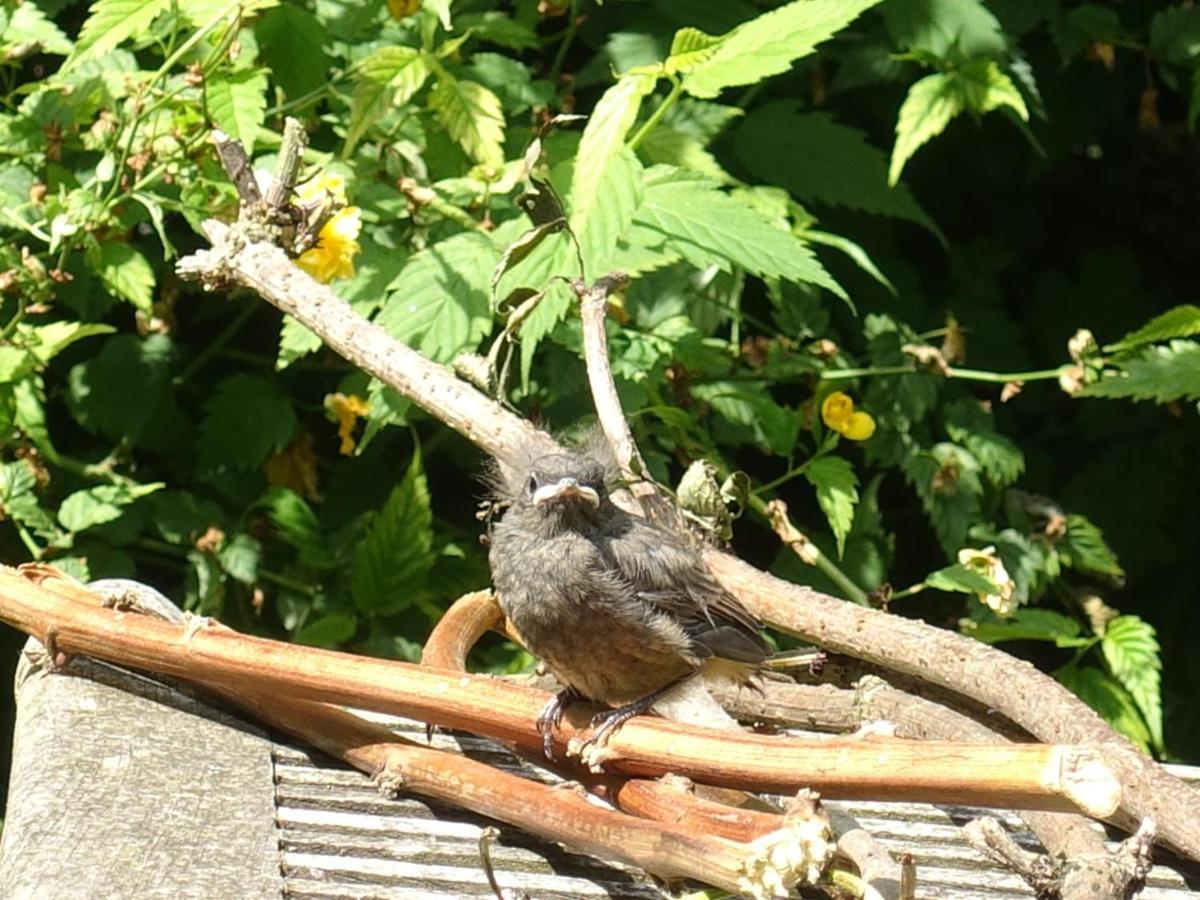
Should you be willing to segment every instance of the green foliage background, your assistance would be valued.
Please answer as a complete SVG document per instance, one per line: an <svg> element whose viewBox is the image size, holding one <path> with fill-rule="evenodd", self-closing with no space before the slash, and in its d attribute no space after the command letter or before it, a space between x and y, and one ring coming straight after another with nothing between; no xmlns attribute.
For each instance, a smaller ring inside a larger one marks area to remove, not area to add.
<svg viewBox="0 0 1200 900"><path fill-rule="evenodd" d="M1200 7L1129 2L1116 6L1048 0L764 0L372 3L187 0L0 1L0 559L43 559L81 577L135 576L240 629L409 660L451 599L488 581L476 518L477 450L323 349L316 338L251 295L207 296L173 276L173 260L200 246L199 221L236 209L207 139L214 126L237 138L270 170L285 114L308 125L307 171L340 173L364 221L357 275L334 289L397 337L486 381L515 408L558 430L589 416L576 311L562 278L624 270L633 278L609 324L618 386L654 475L672 484L694 459L749 473L754 494L732 542L744 558L836 594L964 630L1038 662L1146 748L1183 758L1200 757L1193 575L1200 354L1196 282ZM850 442L821 422L820 403L838 389L877 423L870 440ZM770 532L761 511L775 497L822 552L819 566L806 565ZM483 663L500 668L527 663L511 646L493 646ZM369 401L365 423L345 414L345 396ZM978 597L1002 592L1015 609L998 615ZM338 413L355 446L344 455Z"/></svg>

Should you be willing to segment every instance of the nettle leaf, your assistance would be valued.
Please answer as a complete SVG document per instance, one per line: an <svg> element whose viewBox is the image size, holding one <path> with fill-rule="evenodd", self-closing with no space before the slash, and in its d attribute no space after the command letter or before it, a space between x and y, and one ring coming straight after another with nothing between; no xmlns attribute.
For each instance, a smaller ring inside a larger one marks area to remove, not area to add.
<svg viewBox="0 0 1200 900"><path fill-rule="evenodd" d="M923 580L927 587L939 590L977 595L989 595L998 594L1000 590L993 580L975 569L959 563L957 563L931 573Z"/></svg>
<svg viewBox="0 0 1200 900"><path fill-rule="evenodd" d="M116 296L131 303L142 311L149 311L152 305L155 277L153 269L144 255L128 243L109 241L99 245L98 251L87 253L87 261L109 291Z"/></svg>
<svg viewBox="0 0 1200 900"><path fill-rule="evenodd" d="M804 469L803 475L816 490L818 502L828 521L836 539L839 558L843 555L845 541L853 523L855 508L859 498L857 487L859 482L850 463L842 457L827 455L811 461Z"/></svg>
<svg viewBox="0 0 1200 900"><path fill-rule="evenodd" d="M687 27L679 30L674 34L667 59L662 63L663 71L667 74L682 74L690 71L710 58L723 41L724 37L715 37L695 28Z"/></svg>
<svg viewBox="0 0 1200 900"><path fill-rule="evenodd" d="M764 449L782 455L790 453L794 447L799 427L799 419L795 412L780 405L773 399L764 384L752 382L718 382L691 385L692 395L708 404L724 419L738 427L751 440Z"/></svg>
<svg viewBox="0 0 1200 900"><path fill-rule="evenodd" d="M67 405L75 419L86 428L112 440L128 439L136 442L153 416L169 395L170 366L174 353L173 343L166 336L153 334L142 340L131 334L122 334L108 339L99 353L86 362L73 366L68 377Z"/></svg>
<svg viewBox="0 0 1200 900"><path fill-rule="evenodd" d="M1180 399L1195 400L1200 399L1200 342L1192 340L1175 340L1165 345L1150 346L1133 356L1113 361L1114 368L1105 370L1103 378L1097 382L1086 386L1080 395L1090 397L1129 398L1135 400L1152 400L1158 403L1166 403Z"/></svg>
<svg viewBox="0 0 1200 900"><path fill-rule="evenodd" d="M593 253L609 251L624 229L619 227L621 222L627 227L629 222L630 204L636 205L637 191L624 190L614 203L604 193L612 189L623 173L631 171L631 156L624 149L625 136L636 119L643 98L653 89L656 79L649 75L626 75L606 91L596 105L582 134L575 160L570 187L566 199L570 208L570 225L577 236L587 235ZM618 166L616 174L609 170Z"/></svg>
<svg viewBox="0 0 1200 900"><path fill-rule="evenodd" d="M885 4L880 11L892 40L904 50L920 50L939 58L945 58L954 54L969 58L982 56L1001 57L1007 52L1007 45L1001 24L980 0L906 0L906 2Z"/></svg>
<svg viewBox="0 0 1200 900"><path fill-rule="evenodd" d="M225 538L217 552L217 558L223 570L234 579L252 586L257 580L258 566L262 552L261 543L251 535L241 533Z"/></svg>
<svg viewBox="0 0 1200 900"><path fill-rule="evenodd" d="M37 495L37 477L32 465L22 459L0 464L0 512L5 517L34 529L39 534L45 537L51 537L56 531L53 518L40 506Z"/></svg>
<svg viewBox="0 0 1200 900"><path fill-rule="evenodd" d="M488 238L476 232L465 232L429 247L413 255L388 288L388 296L375 321L393 336L440 362L449 362L461 351L475 348L491 327L490 280L500 254Z"/></svg>
<svg viewBox="0 0 1200 900"><path fill-rule="evenodd" d="M103 324L92 324L73 321L60 321L37 326L22 326L18 328L18 333L30 352L40 363L44 364L75 342L96 335L113 333L116 329L112 326Z"/></svg>
<svg viewBox="0 0 1200 900"><path fill-rule="evenodd" d="M231 137L241 141L248 153L252 153L259 128L263 125L266 109L267 73L266 69L242 69L234 71L219 71L206 79L205 87L209 112L214 122Z"/></svg>
<svg viewBox="0 0 1200 900"><path fill-rule="evenodd" d="M198 459L201 470L232 469L253 469L262 465L270 455L285 448L297 432L298 422L290 400L276 381L259 375L237 374L221 381L205 405L198 445Z"/></svg>
<svg viewBox="0 0 1200 900"><path fill-rule="evenodd" d="M43 53L66 56L71 53L73 46L67 35L32 2L24 2L8 10L8 19L7 26L0 29L0 45L6 48L27 44L36 44Z"/></svg>
<svg viewBox="0 0 1200 900"><path fill-rule="evenodd" d="M796 60L810 53L817 44L826 40L880 0L798 0L742 24L718 39L720 43L711 54L691 67L683 79L684 90L693 96L710 99L728 87L756 83L770 76L788 71Z"/></svg>
<svg viewBox="0 0 1200 900"><path fill-rule="evenodd" d="M452 140L459 144L467 155L477 162L498 171L504 164L504 137L505 121L502 106L498 97L484 86L474 81L456 79L448 75L442 75L428 96L428 103Z"/></svg>
<svg viewBox="0 0 1200 900"><path fill-rule="evenodd" d="M423 585L434 562L432 547L432 518L428 489L420 458L415 457L403 479L392 491L382 508L375 513L355 551L351 573L351 590L356 606L365 612L380 615L395 613L409 606Z"/></svg>
<svg viewBox="0 0 1200 900"><path fill-rule="evenodd" d="M1070 513L1067 517L1067 531L1054 548L1064 565L1082 572L1123 580L1125 574L1114 553L1105 540L1100 529L1084 516Z"/></svg>
<svg viewBox="0 0 1200 900"><path fill-rule="evenodd" d="M993 644L1015 640L1027 640L1050 641L1061 647L1076 646L1080 643L1080 623L1075 619L1051 610L1032 608L1023 608L1015 611L1010 618L1003 621L973 623L965 629L965 633L985 643ZM1089 639L1081 639L1086 643Z"/></svg>
<svg viewBox="0 0 1200 900"><path fill-rule="evenodd" d="M1025 465L1023 453L1011 440L995 431L992 414L976 401L964 398L948 405L944 411L944 422L946 430L952 440L970 450L982 467L989 480L997 486L1003 487L1015 482L1024 471Z"/></svg>
<svg viewBox="0 0 1200 900"><path fill-rule="evenodd" d="M316 569L327 570L337 567L338 561L321 529L315 514L307 502L294 491L284 488L273 488L264 499L269 518L286 541L299 552L299 558L302 563Z"/></svg>
<svg viewBox="0 0 1200 900"><path fill-rule="evenodd" d="M1113 727L1149 753L1153 738L1134 700L1128 692L1116 679L1097 668L1091 666L1067 665L1053 673L1056 679L1095 711Z"/></svg>
<svg viewBox="0 0 1200 900"><path fill-rule="evenodd" d="M1154 627L1137 616L1123 615L1108 621L1101 643L1101 649L1112 673L1131 695L1145 720L1154 748L1161 750L1163 745L1162 722L1162 708L1160 686L1162 665L1159 645Z"/></svg>
<svg viewBox="0 0 1200 900"><path fill-rule="evenodd" d="M789 232L777 227L755 210L720 190L716 183L696 174L666 166L656 166L646 172L646 187L643 202L634 217L635 224L658 234L665 247L675 250L701 270L714 263L738 266L759 277L780 277L793 281L817 284L846 299L845 292L821 265L806 245Z"/></svg>
<svg viewBox="0 0 1200 900"><path fill-rule="evenodd" d="M611 259L620 238L626 234L634 216L643 199L643 171L640 163L630 150L621 149L608 160L599 183L600 193L588 216L578 226L573 219L572 226L579 243L587 274L590 278L611 269Z"/></svg>
<svg viewBox="0 0 1200 900"><path fill-rule="evenodd" d="M423 54L418 50L408 47L385 46L374 53L359 65L351 107L350 123L347 127L343 157L347 158L368 128L380 119L391 108L407 103L424 84L429 74L429 67Z"/></svg>
<svg viewBox="0 0 1200 900"><path fill-rule="evenodd" d="M646 136L638 147L638 154L651 163L666 164L694 171L718 183L730 183L734 181L700 139L661 123Z"/></svg>
<svg viewBox="0 0 1200 900"><path fill-rule="evenodd" d="M172 0L98 0L91 6L89 18L84 22L77 39L74 52L64 65L64 71L87 59L102 57L130 37L147 33L151 22L172 5Z"/></svg>
<svg viewBox="0 0 1200 900"><path fill-rule="evenodd" d="M947 555L955 553L964 543L968 529L982 516L980 502L983 488L979 478L980 465L970 452L953 444L942 443L904 461L902 467L906 478L915 489Z"/></svg>
<svg viewBox="0 0 1200 900"><path fill-rule="evenodd" d="M74 492L64 499L58 510L58 521L68 531L74 533L120 518L127 506L139 498L148 495L165 487L163 482L132 486L120 485L103 485Z"/></svg>
<svg viewBox="0 0 1200 900"><path fill-rule="evenodd" d="M269 67L273 81L281 88L289 100L295 100L319 88L327 82L332 60L324 48L329 39L324 27L309 11L298 5L284 4L266 13L255 26L261 59Z"/></svg>
<svg viewBox="0 0 1200 900"><path fill-rule="evenodd" d="M895 185L905 164L920 147L942 132L953 118L964 111L982 114L1001 107L1010 107L1021 120L1028 121L1028 111L1023 98L1010 77L1001 70L998 64L990 60L975 60L953 71L926 76L911 86L899 113L896 129L896 139L889 168L888 183Z"/></svg>
<svg viewBox="0 0 1200 900"><path fill-rule="evenodd" d="M1131 349L1145 344L1177 338L1186 338L1200 333L1200 307L1193 305L1180 305L1157 316L1140 328L1128 334L1119 341L1104 348L1106 352L1117 352Z"/></svg>
<svg viewBox="0 0 1200 900"><path fill-rule="evenodd" d="M939 229L922 209L904 184L889 185L887 156L869 143L861 131L838 123L827 113L803 112L795 101L776 101L757 108L735 131L735 152L756 179L782 186L804 203L813 202L907 220L919 224L941 237Z"/></svg>

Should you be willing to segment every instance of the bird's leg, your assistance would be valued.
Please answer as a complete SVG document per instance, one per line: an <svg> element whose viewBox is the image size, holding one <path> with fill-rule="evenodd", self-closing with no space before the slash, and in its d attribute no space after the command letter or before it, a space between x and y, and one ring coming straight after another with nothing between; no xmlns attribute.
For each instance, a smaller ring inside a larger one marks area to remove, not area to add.
<svg viewBox="0 0 1200 900"><path fill-rule="evenodd" d="M565 711L570 704L583 699L582 695L572 687L566 687L558 692L546 703L536 719L536 726L542 738L544 755L549 760L554 761L553 746L553 731L559 727Z"/></svg>
<svg viewBox="0 0 1200 900"><path fill-rule="evenodd" d="M694 672L673 681L643 697L629 704L597 714L591 721L592 727L597 728L596 732L579 747L581 753L591 747L602 747L614 731L630 719L649 710L665 695L688 678L693 677Z"/></svg>

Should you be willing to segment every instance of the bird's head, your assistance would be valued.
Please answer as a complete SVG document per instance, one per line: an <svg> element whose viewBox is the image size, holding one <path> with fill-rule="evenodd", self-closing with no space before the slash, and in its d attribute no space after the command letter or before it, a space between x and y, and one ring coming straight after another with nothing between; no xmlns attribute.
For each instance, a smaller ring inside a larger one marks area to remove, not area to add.
<svg viewBox="0 0 1200 900"><path fill-rule="evenodd" d="M538 458L529 465L521 487L523 500L544 516L591 519L607 499L606 477L603 465L589 456L574 454L555 454Z"/></svg>

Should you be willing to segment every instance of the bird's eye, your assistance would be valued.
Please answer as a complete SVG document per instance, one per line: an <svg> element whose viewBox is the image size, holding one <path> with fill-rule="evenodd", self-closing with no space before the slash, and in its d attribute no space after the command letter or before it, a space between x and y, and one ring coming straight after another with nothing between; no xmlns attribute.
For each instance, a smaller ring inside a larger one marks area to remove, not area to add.
<svg viewBox="0 0 1200 900"><path fill-rule="evenodd" d="M530 494L535 493L538 487L538 484L536 476L531 475L528 480L527 485L527 489Z"/></svg>

